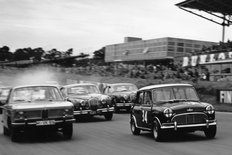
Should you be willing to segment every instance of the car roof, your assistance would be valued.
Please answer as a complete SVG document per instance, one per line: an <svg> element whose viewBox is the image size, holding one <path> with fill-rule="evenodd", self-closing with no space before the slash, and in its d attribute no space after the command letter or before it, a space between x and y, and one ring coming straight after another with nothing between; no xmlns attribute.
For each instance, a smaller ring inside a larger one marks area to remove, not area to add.
<svg viewBox="0 0 232 155"><path fill-rule="evenodd" d="M158 88L167 87L182 86L193 86L190 84L185 84L180 83L176 84L161 84L146 86L139 89L140 90L146 90Z"/></svg>
<svg viewBox="0 0 232 155"><path fill-rule="evenodd" d="M39 86L44 87L42 86L46 87L44 86L53 87L57 87L58 89L58 86L57 85L47 84L35 84L31 85L22 85L13 87L13 89L21 88L28 87L37 87Z"/></svg>
<svg viewBox="0 0 232 155"><path fill-rule="evenodd" d="M115 83L111 84L106 84L111 86L122 85L136 85L132 83Z"/></svg>
<svg viewBox="0 0 232 155"><path fill-rule="evenodd" d="M75 84L63 85L63 87L68 88L78 86L87 86L85 85L90 86L96 86L96 84L88 83L77 83Z"/></svg>

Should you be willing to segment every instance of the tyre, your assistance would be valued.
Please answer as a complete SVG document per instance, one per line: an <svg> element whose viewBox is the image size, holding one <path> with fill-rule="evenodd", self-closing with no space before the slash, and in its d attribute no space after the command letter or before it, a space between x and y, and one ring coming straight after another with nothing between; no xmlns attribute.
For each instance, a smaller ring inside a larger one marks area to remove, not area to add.
<svg viewBox="0 0 232 155"><path fill-rule="evenodd" d="M105 114L104 115L105 119L108 120L112 120L113 114L114 113L107 113Z"/></svg>
<svg viewBox="0 0 232 155"><path fill-rule="evenodd" d="M217 130L216 124L215 126L210 126L208 129L204 130L205 136L209 139L211 139L215 137Z"/></svg>
<svg viewBox="0 0 232 155"><path fill-rule="evenodd" d="M153 138L157 141L162 141L164 136L163 133L162 129L160 127L159 123L156 121L155 120L153 126L152 130Z"/></svg>
<svg viewBox="0 0 232 155"><path fill-rule="evenodd" d="M119 108L115 106L115 113L119 113L120 111L120 109Z"/></svg>
<svg viewBox="0 0 232 155"><path fill-rule="evenodd" d="M73 134L73 125L71 122L70 124L66 124L63 128L63 135L65 138L66 139L71 139Z"/></svg>
<svg viewBox="0 0 232 155"><path fill-rule="evenodd" d="M132 117L130 124L131 131L133 135L140 135L141 130L138 128L137 128L134 120Z"/></svg>
<svg viewBox="0 0 232 155"><path fill-rule="evenodd" d="M127 108L126 109L126 110L129 114L131 111L131 107Z"/></svg>
<svg viewBox="0 0 232 155"><path fill-rule="evenodd" d="M13 142L18 142L20 139L20 133L18 129L13 127L11 127L10 135L12 143Z"/></svg>

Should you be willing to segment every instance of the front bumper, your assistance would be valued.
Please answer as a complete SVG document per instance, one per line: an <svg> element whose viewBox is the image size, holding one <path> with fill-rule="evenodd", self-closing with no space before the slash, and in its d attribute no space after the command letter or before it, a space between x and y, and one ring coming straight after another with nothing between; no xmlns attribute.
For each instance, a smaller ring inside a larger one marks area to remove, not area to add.
<svg viewBox="0 0 232 155"><path fill-rule="evenodd" d="M206 128L210 128L208 127L217 125L217 121L215 120L206 120L206 121L205 123L197 124L192 124L182 125L178 125L176 122L172 123L162 123L161 127L159 128L164 129L175 129L173 130L188 128L203 128L201 127Z"/></svg>
<svg viewBox="0 0 232 155"><path fill-rule="evenodd" d="M103 108L95 110L84 110L74 111L74 115L100 115L104 113L113 112L114 112L114 107L110 107L108 108Z"/></svg>
<svg viewBox="0 0 232 155"><path fill-rule="evenodd" d="M132 103L115 103L115 106L118 107L131 107L132 105Z"/></svg>
<svg viewBox="0 0 232 155"><path fill-rule="evenodd" d="M37 122L40 121L44 121L42 120L38 120L34 121L24 120L24 122L14 122L10 124L14 127L21 126L37 126ZM71 118L70 119L56 120L44 120L47 121L51 121L54 123L49 125L44 125L45 126L53 126L67 123L71 123L75 122L75 119ZM42 126L43 126L43 125L39 125Z"/></svg>

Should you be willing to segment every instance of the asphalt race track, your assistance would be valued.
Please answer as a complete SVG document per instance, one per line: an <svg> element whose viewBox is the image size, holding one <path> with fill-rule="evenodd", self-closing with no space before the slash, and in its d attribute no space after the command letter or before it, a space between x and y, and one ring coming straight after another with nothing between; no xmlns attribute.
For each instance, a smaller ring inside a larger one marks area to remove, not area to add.
<svg viewBox="0 0 232 155"><path fill-rule="evenodd" d="M231 155L232 151L232 114L224 113L217 113L218 127L218 131L215 139L207 140L202 132L197 132L178 137L177 136L173 136L163 142L157 142L153 140L149 132L142 132L140 136L135 136L131 134L129 126L129 113L121 113L119 114L115 114L112 121L105 121L104 117L98 116L92 118L82 119L74 124L74 134L72 140L65 140L59 133L53 134L40 133L24 135L20 142L15 143L11 142L10 138L2 134L2 123L0 129L0 154L3 155L67 155L175 155Z"/></svg>

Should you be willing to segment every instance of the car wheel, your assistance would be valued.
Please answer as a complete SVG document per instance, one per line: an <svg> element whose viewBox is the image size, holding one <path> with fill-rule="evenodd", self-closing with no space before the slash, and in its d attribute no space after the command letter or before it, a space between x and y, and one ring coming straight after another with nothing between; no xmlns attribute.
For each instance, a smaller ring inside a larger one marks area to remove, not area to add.
<svg viewBox="0 0 232 155"><path fill-rule="evenodd" d="M121 110L117 107L115 107L115 113L119 113L120 111Z"/></svg>
<svg viewBox="0 0 232 155"><path fill-rule="evenodd" d="M105 114L104 115L105 119L108 120L112 120L113 114L114 113L107 113Z"/></svg>
<svg viewBox="0 0 232 155"><path fill-rule="evenodd" d="M13 127L11 127L10 135L12 143L13 142L18 142L20 138L19 135L20 134L19 130Z"/></svg>
<svg viewBox="0 0 232 155"><path fill-rule="evenodd" d="M141 130L138 128L136 126L134 119L131 119L130 125L131 131L133 135L140 135Z"/></svg>
<svg viewBox="0 0 232 155"><path fill-rule="evenodd" d="M73 134L73 125L71 122L70 124L66 124L63 128L63 135L65 138L66 139L71 139Z"/></svg>
<svg viewBox="0 0 232 155"><path fill-rule="evenodd" d="M161 128L160 127L159 123L156 121L154 121L153 130L152 128L153 138L157 141L161 141L163 138L163 132Z"/></svg>
<svg viewBox="0 0 232 155"><path fill-rule="evenodd" d="M129 114L131 112L131 108L127 108L126 110Z"/></svg>
<svg viewBox="0 0 232 155"><path fill-rule="evenodd" d="M208 128L209 129L204 130L205 136L210 139L214 138L216 134L217 128L216 126L212 126Z"/></svg>

